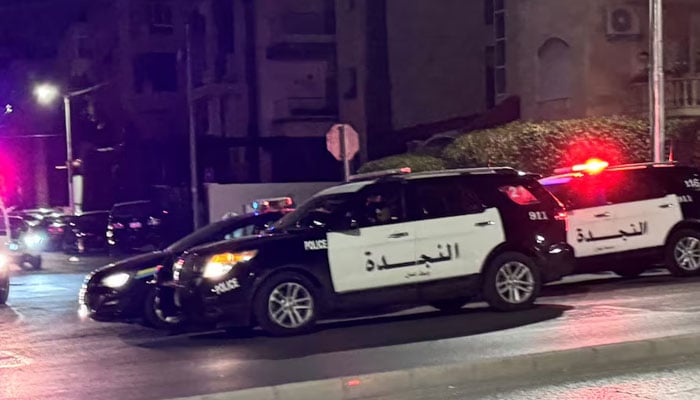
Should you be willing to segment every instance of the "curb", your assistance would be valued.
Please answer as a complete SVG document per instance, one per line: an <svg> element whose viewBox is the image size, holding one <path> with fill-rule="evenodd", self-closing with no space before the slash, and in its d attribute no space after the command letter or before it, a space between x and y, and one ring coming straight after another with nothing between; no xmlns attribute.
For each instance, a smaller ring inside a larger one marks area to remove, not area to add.
<svg viewBox="0 0 700 400"><path fill-rule="evenodd" d="M425 388L517 377L534 374L539 375L574 370L580 372L610 368L613 364L636 362L660 358L669 358L700 353L700 335L684 335L572 349L499 358L493 358L456 364L423 367L364 375L294 383L222 393L173 399L179 400L347 400L383 396Z"/></svg>

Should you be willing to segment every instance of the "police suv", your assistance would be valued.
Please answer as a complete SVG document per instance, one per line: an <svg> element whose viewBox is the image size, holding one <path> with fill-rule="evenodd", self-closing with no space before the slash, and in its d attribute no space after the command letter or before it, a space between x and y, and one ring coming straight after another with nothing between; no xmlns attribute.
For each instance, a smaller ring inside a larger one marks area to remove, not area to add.
<svg viewBox="0 0 700 400"><path fill-rule="evenodd" d="M526 308L533 304L543 282L555 280L572 271L572 251L566 243L565 216L562 205L531 176L509 168L480 168L422 173L412 173L405 169L355 176L353 181L321 191L262 235L217 243L192 249L175 262L171 286L176 287L175 298L189 320L243 326L258 325L268 333L280 335L298 333L310 329L318 319L345 311L372 312L385 305L409 304L429 304L441 310L457 310L467 302L479 298L486 300L494 309L506 311Z"/></svg>
<svg viewBox="0 0 700 400"><path fill-rule="evenodd" d="M672 163L653 163L610 166L605 161L593 159L584 164L556 171L558 174L539 181L567 206L569 226L568 241L574 249L576 261L576 272L611 270L622 276L635 276L654 266L665 265L671 273L677 276L698 275L700 270L700 170Z"/></svg>

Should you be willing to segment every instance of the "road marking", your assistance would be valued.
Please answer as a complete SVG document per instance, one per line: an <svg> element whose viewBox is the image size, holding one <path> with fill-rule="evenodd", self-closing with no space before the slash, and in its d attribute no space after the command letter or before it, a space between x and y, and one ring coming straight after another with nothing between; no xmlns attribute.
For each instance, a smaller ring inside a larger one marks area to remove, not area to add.
<svg viewBox="0 0 700 400"><path fill-rule="evenodd" d="M0 369L16 368L30 365L33 362L29 358L10 351L0 351Z"/></svg>

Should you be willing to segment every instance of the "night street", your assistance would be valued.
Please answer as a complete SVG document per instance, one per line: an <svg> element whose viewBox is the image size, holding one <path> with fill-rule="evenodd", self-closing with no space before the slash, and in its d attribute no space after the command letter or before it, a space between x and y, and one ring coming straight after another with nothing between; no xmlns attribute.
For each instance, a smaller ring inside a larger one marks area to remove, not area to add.
<svg viewBox="0 0 700 400"><path fill-rule="evenodd" d="M59 255L46 262L46 270L39 273L18 271L14 276L9 306L0 308L0 340L3 344L0 354L0 399L60 398L71 399L158 399L234 390L243 388L456 362L481 358L514 355L633 340L700 332L700 301L695 294L700 286L700 279L679 280L665 276L651 276L633 280L614 278L594 279L547 288L536 309L517 313L493 313L476 304L455 315L441 315L427 308L359 321L322 323L317 333L292 338L241 337L221 332L170 336L134 325L80 321L76 312L78 291L85 272L90 270L92 263L106 260L87 260L77 264L66 263L67 256Z"/></svg>

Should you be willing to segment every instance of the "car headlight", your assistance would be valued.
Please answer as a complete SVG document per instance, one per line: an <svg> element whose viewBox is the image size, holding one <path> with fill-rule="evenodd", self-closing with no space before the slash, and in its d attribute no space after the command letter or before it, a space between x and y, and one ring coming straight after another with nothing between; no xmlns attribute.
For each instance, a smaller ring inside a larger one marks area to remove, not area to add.
<svg viewBox="0 0 700 400"><path fill-rule="evenodd" d="M38 246L42 243L42 236L38 234L29 234L24 237L24 239L25 245L30 248L34 248Z"/></svg>
<svg viewBox="0 0 700 400"><path fill-rule="evenodd" d="M122 287L129 281L130 277L128 273L121 272L119 273L115 273L106 277L102 279L101 283L105 286L110 288L115 289Z"/></svg>
<svg viewBox="0 0 700 400"><path fill-rule="evenodd" d="M253 250L249 251L232 253L222 253L213 255L206 264L203 273L203 277L208 278L218 278L226 274L232 270L236 264L249 261L257 255L257 250Z"/></svg>

